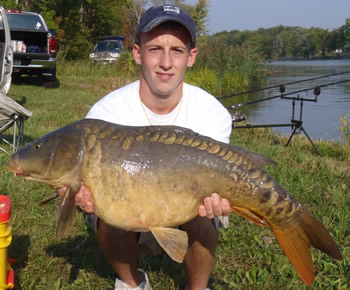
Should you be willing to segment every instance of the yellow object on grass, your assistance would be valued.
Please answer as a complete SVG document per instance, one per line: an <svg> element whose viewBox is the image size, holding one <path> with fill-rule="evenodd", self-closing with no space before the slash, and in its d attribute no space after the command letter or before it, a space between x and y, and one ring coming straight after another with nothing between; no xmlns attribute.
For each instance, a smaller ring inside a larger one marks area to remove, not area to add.
<svg viewBox="0 0 350 290"><path fill-rule="evenodd" d="M8 247L11 243L12 239L12 235L11 212L11 202L9 197L4 195L0 195L0 289L10 289L14 288L14 272L10 265L9 260L13 261L12 259L8 259L7 255L7 251Z"/></svg>

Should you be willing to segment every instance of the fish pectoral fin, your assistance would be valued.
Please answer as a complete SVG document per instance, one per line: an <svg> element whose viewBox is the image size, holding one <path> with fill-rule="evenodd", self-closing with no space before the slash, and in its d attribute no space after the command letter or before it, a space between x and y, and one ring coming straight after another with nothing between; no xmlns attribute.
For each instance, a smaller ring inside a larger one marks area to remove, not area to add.
<svg viewBox="0 0 350 290"><path fill-rule="evenodd" d="M260 217L250 210L249 209L236 206L231 206L231 208L234 212L247 219L250 220L256 224L260 226L264 226L265 227L269 226L264 219Z"/></svg>
<svg viewBox="0 0 350 290"><path fill-rule="evenodd" d="M152 233L160 245L169 256L175 261L179 263L182 263L188 247L188 237L186 232L178 229L161 227L156 227L151 229Z"/></svg>
<svg viewBox="0 0 350 290"><path fill-rule="evenodd" d="M76 218L76 213L77 211L75 203L75 196L80 187L77 183L75 183L69 186L68 186L64 195L64 197L59 209L56 230L56 237L58 238L62 238L69 234L70 234L71 231L74 225Z"/></svg>

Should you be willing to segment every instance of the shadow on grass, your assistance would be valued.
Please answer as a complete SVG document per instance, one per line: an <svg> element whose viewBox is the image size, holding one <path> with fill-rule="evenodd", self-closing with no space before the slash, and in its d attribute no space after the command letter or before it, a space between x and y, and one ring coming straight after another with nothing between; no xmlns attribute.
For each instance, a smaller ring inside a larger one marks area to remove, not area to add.
<svg viewBox="0 0 350 290"><path fill-rule="evenodd" d="M13 269L15 273L15 289L23 289L18 285L21 285L20 280L19 280L21 275L20 274L22 270L26 267L28 260L28 256L30 245L31 244L30 239L28 235L22 235L18 236L15 235L12 237L12 241L10 246L8 249L8 257L15 259L16 261L12 266Z"/></svg>
<svg viewBox="0 0 350 290"><path fill-rule="evenodd" d="M162 275L161 273L169 277L174 280L175 289L184 289L187 285L188 281L186 272L185 267L183 263L178 263L172 260L167 254L164 253L156 256L152 255L148 255L144 256L141 260L141 267L147 271L145 272L151 272L158 273L158 275ZM208 284L209 289L213 289L213 285L222 287L219 289L228 289L229 287L227 283L218 279L217 279L211 274Z"/></svg>
<svg viewBox="0 0 350 290"><path fill-rule="evenodd" d="M59 88L60 86L60 81L57 79L53 81L43 81L43 79L39 77L33 76L26 76L24 77L13 77L12 82L13 84L18 85L30 85L39 87L52 88Z"/></svg>
<svg viewBox="0 0 350 290"><path fill-rule="evenodd" d="M77 278L80 270L90 271L95 273L102 278L114 280L117 276L107 260L99 249L95 234L92 230L89 230L89 235L77 236L72 238L68 238L62 242L48 247L45 249L48 254L65 259L71 266L69 278L69 283L73 283ZM164 253L160 255L147 255L140 258L140 267L144 269L148 274L149 278L154 277L157 279L163 279L165 284L167 277L174 280L174 286L178 289L184 289L187 284L187 277L184 265L175 262ZM209 283L209 288L211 284L220 285L224 289L228 287L227 283L224 282L211 277ZM161 285L161 280L157 283Z"/></svg>
<svg viewBox="0 0 350 290"><path fill-rule="evenodd" d="M88 271L95 272L102 278L109 278L115 276L115 274L108 262L103 255L99 248L95 235L94 231L89 231L89 235L82 235L73 237L69 237L61 242L50 246L45 249L48 254L65 259L71 266L69 278L69 283L74 282L77 278L80 270L84 269Z"/></svg>

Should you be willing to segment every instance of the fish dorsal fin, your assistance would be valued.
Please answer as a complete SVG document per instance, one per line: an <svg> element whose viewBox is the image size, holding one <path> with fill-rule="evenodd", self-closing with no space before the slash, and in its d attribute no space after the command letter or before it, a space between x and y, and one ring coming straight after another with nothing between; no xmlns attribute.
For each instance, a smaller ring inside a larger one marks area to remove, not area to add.
<svg viewBox="0 0 350 290"><path fill-rule="evenodd" d="M172 228L159 227L151 228L152 233L160 245L169 256L175 261L179 263L182 263L188 247L188 238L187 233L181 230Z"/></svg>
<svg viewBox="0 0 350 290"><path fill-rule="evenodd" d="M58 219L56 229L56 238L63 238L70 233L75 223L76 219L76 211L77 213L75 202L75 196L78 191L80 187L80 183L76 182L71 185L67 187L64 197L59 209L58 214Z"/></svg>
<svg viewBox="0 0 350 290"><path fill-rule="evenodd" d="M277 165L277 162L267 157L260 154L254 152L248 151L239 147L232 145L231 145L234 152L240 154L246 158L252 161L257 167L261 167L269 165L273 165L273 166Z"/></svg>
<svg viewBox="0 0 350 290"><path fill-rule="evenodd" d="M268 166L266 165L271 165L275 166L278 164L275 161L267 157L254 152L247 152L249 153L245 156L248 158L255 164L259 167Z"/></svg>

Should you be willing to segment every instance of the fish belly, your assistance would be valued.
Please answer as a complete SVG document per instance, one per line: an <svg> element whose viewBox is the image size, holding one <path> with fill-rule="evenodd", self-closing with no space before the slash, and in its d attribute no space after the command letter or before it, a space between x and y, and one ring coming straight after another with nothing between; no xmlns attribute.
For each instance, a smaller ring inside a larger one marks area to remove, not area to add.
<svg viewBox="0 0 350 290"><path fill-rule="evenodd" d="M149 231L150 228L162 226L171 227L180 225L194 218L198 213L199 206L202 202L204 197L214 192L215 180L209 181L215 177L210 177L196 168L190 168L186 170L163 170L153 171L143 174L130 174L124 170L120 169L105 169L101 168L99 174L94 171L94 176L87 184L93 194L93 197L97 215L107 223L113 226L127 230L138 231ZM207 180L204 184L200 179L206 179Z"/></svg>

